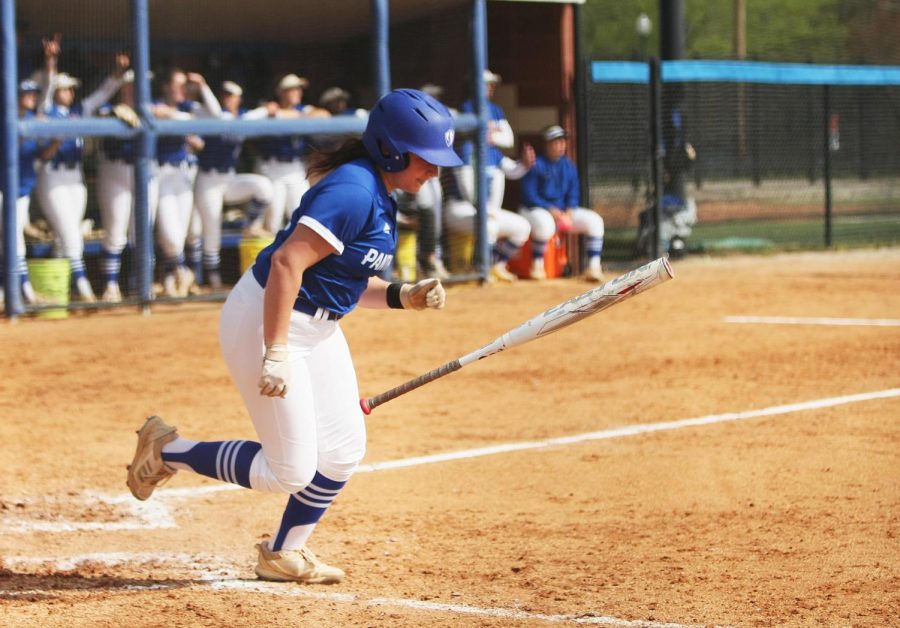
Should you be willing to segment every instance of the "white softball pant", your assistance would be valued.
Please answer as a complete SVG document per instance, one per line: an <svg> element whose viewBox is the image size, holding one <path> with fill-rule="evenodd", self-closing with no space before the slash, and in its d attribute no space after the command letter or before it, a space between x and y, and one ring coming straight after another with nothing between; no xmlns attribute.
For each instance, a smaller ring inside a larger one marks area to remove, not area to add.
<svg viewBox="0 0 900 628"><path fill-rule="evenodd" d="M83 254L84 244L81 226L85 216L87 195L82 169L80 165L70 169L63 167L54 167L52 163L45 163L39 168L36 185L37 196L43 212L56 236L57 253L72 260L74 267L83 267Z"/></svg>
<svg viewBox="0 0 900 628"><path fill-rule="evenodd" d="M538 207L523 208L522 212L530 224L533 238L538 241L549 241L556 232L556 222L552 215L547 209ZM579 207L573 209L571 213L572 219L572 225L571 232L579 234L584 234L589 237L604 238L604 223L602 218L598 213L585 208Z"/></svg>
<svg viewBox="0 0 900 628"><path fill-rule="evenodd" d="M250 484L253 489L274 492L295 493L308 486L317 471L334 481L347 481L365 454L366 429L359 403L357 380L346 340L337 321L317 320L306 314L292 311L288 342L292 373L286 398L260 396L258 385L264 352L263 327L263 290L249 270L241 278L230 293L223 308L220 321L220 344L227 366L248 410L262 446L262 456L256 456L250 470Z"/></svg>
<svg viewBox="0 0 900 628"><path fill-rule="evenodd" d="M502 207L505 190L505 182L506 178L503 172L500 168L493 166L486 167L488 185L487 206L499 208ZM457 180L462 188L464 194L470 199L475 199L474 182L474 168L470 165L462 165L456 173Z"/></svg>
<svg viewBox="0 0 900 628"><path fill-rule="evenodd" d="M163 164L158 167L158 198L156 216L157 241L163 258L170 260L180 258L183 254L193 209L193 198L192 177L189 167L185 164L178 166L170 164Z"/></svg>
<svg viewBox="0 0 900 628"><path fill-rule="evenodd" d="M309 188L305 167L301 161L282 162L275 160L267 160L260 163L259 169L260 173L268 178L273 184L273 195L271 203L265 212L263 225L265 229L276 234L289 219L295 209L299 206L301 197Z"/></svg>
<svg viewBox="0 0 900 628"><path fill-rule="evenodd" d="M488 233L489 241L492 245L499 239L505 238L518 248L528 240L531 230L528 220L519 214L497 207L491 207L488 211ZM477 210L474 205L466 201L453 200L445 202L444 209L444 226L451 234L471 234L475 232Z"/></svg>
<svg viewBox="0 0 900 628"><path fill-rule="evenodd" d="M221 247L222 213L224 204L240 204L253 200L261 206L268 206L273 202L273 183L263 175L247 173L238 174L233 171L224 173L215 171L209 172L200 171L196 178L194 188L194 204L198 211L202 233L202 246L204 255L212 255L218 258ZM192 238L200 233L195 233L196 220L191 229Z"/></svg>
<svg viewBox="0 0 900 628"><path fill-rule="evenodd" d="M121 253L129 241L134 241L133 211L134 207L134 166L121 160L110 160L102 159L98 166L97 189L98 201L104 233L103 246L106 251L113 253ZM158 201L158 185L155 175L151 175L149 182L148 197L148 204L150 215L150 225L154 224Z"/></svg>
<svg viewBox="0 0 900 628"><path fill-rule="evenodd" d="M20 260L24 260L26 255L26 246L24 236L24 225L29 222L30 195L18 197L16 203L16 250L17 256ZM3 248L3 227L2 220L0 220L0 254L2 254ZM3 195L0 191L0 204L2 204Z"/></svg>

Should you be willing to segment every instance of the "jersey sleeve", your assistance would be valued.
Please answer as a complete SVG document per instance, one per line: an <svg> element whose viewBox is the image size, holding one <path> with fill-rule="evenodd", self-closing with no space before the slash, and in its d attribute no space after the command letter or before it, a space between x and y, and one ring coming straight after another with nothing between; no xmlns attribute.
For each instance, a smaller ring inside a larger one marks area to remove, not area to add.
<svg viewBox="0 0 900 628"><path fill-rule="evenodd" d="M298 221L314 231L334 248L339 255L343 253L344 245L357 237L365 227L371 214L374 202L372 194L362 186L351 184L339 184L325 187L317 194Z"/></svg>

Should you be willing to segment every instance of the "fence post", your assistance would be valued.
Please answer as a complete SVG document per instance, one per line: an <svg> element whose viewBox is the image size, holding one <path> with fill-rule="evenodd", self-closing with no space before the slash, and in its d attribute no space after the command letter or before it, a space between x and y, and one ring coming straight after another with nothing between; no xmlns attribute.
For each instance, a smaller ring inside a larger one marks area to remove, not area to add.
<svg viewBox="0 0 900 628"><path fill-rule="evenodd" d="M487 31L486 0L473 0L472 6L473 74L472 82L474 111L478 119L478 126L474 140L473 164L475 177L475 189L477 213L476 236L476 270L485 282L489 277L490 272L491 254L488 233L488 184L486 172L487 148L488 107L483 75L486 68L487 50Z"/></svg>
<svg viewBox="0 0 900 628"><path fill-rule="evenodd" d="M380 98L391 90L390 83L389 51L389 19L388 0L371 0L372 16L372 69L375 86L376 98Z"/></svg>
<svg viewBox="0 0 900 628"><path fill-rule="evenodd" d="M830 99L830 88L827 84L823 86L823 139L824 161L825 211L825 247L830 248L833 242L832 219L833 205L832 190L831 136L830 113L831 106Z"/></svg>
<svg viewBox="0 0 900 628"><path fill-rule="evenodd" d="M653 206L653 240L651 246L651 257L656 260L664 250L664 245L661 241L661 220L663 188L663 160L665 149L663 144L662 129L662 101L661 97L662 85L659 58L654 56L649 60L649 78L651 145L653 188L654 199Z"/></svg>
<svg viewBox="0 0 900 628"><path fill-rule="evenodd" d="M151 163L156 151L156 135L153 129L154 124L150 107L149 58L149 19L148 0L131 0L134 48L133 55L135 106L141 121L141 126L135 138L136 144L134 172L135 251L136 255L135 271L137 275L137 285L142 313L149 313L149 307L152 300L153 244L149 202L149 187L151 175Z"/></svg>
<svg viewBox="0 0 900 628"><path fill-rule="evenodd" d="M2 12L0 22L2 26L2 74L3 96L0 106L2 113L2 145L3 157L2 187L4 191L2 204L3 252L3 266L6 316L13 320L23 311L20 294L17 246L17 233L21 226L17 225L17 194L19 179L18 126L18 102L17 63L15 29L15 0L2 0Z"/></svg>

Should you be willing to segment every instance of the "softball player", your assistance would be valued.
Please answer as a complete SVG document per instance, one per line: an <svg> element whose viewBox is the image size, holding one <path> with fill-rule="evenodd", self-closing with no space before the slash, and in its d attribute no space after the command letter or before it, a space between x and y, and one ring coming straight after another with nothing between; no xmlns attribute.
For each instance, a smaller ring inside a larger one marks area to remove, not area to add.
<svg viewBox="0 0 900 628"><path fill-rule="evenodd" d="M250 414L260 441L193 442L182 438L158 417L149 417L138 433L138 445L126 479L135 497L146 500L157 486L181 468L257 490L289 493L288 504L274 538L259 544L256 572L261 579L318 583L340 582L344 572L320 562L305 546L313 528L353 473L365 452L365 429L351 357L338 320L356 307L423 309L444 307L445 293L438 279L427 279L414 284L389 284L378 276L392 263L397 238L396 205L390 194L399 189L413 194L442 167L461 164L452 147L454 130L452 117L443 105L418 90L396 90L382 97L373 109L362 139L349 142L334 152L313 154L310 172L320 180L305 196L289 222L230 293L221 315L220 342L225 360Z"/></svg>
<svg viewBox="0 0 900 628"><path fill-rule="evenodd" d="M38 157L38 141L30 138L19 138L19 169L18 190L16 204L16 233L17 266L23 298L26 303L34 304L37 299L29 278L26 260L26 249L24 235L24 225L29 222L29 210L31 194L35 186L36 177L35 162ZM25 79L18 86L18 114L21 119L34 119L41 87L34 81ZM3 290L4 272L2 252L3 252L2 223L0 223L0 306L5 298ZM4 190L0 190L0 204L2 202ZM6 168L5 161L0 167Z"/></svg>
<svg viewBox="0 0 900 628"><path fill-rule="evenodd" d="M259 172L269 178L273 185L273 200L264 216L263 227L267 232L276 233L299 204L301 197L309 187L303 160L306 147L302 136L278 136L260 139L257 143L261 160ZM294 74L288 74L281 79L277 86L277 105L272 115L279 118L326 117L330 115L327 111L313 106L302 104L303 91L308 85L308 80Z"/></svg>
<svg viewBox="0 0 900 628"><path fill-rule="evenodd" d="M527 241L531 233L531 227L527 219L520 215L493 204L498 199L494 196L489 194L487 207L488 215L488 238L492 246L493 264L491 270L491 279L507 282L515 281L517 277L506 268L508 262ZM440 179L444 201L444 224L449 233L470 235L474 232L477 210L474 204L474 172L471 167L462 167L442 170ZM503 176L514 180L521 178L532 166L535 160L533 148L526 144L523 151L523 159L519 162L503 156L494 169Z"/></svg>
<svg viewBox="0 0 900 628"><path fill-rule="evenodd" d="M157 242L160 250L163 275L163 290L165 295L171 297L182 297L187 295L194 281L194 274L185 263L185 247L193 211L193 175L190 164L187 138L183 136L160 136L157 141L157 172L158 197L156 213ZM222 115L221 107L202 76L196 73L186 73L176 67L168 71L162 84L162 98L154 103L152 110L154 117L170 119L190 119L196 116L207 116L218 117ZM185 91L188 80L200 86L203 104L188 100Z"/></svg>
<svg viewBox="0 0 900 628"><path fill-rule="evenodd" d="M272 203L273 187L271 181L263 175L248 173L236 174L236 166L243 141L240 137L220 136L208 136L204 138L205 146L198 156L199 172L195 180L194 203L200 218L201 228L196 233L192 222L192 238L200 239L202 233L203 269L207 283L214 289L221 288L220 262L222 205L250 202L250 215L258 215ZM224 81L220 93L224 119L257 119L268 116L268 111L263 107L250 111L240 108L243 89L234 82Z"/></svg>
<svg viewBox="0 0 900 628"><path fill-rule="evenodd" d="M95 302L96 298L86 273L83 257L84 242L81 226L86 211L87 193L82 166L84 138L70 138L62 141L42 145L47 149L42 156L46 159L38 171L36 191L43 211L56 236L58 253L70 259L73 284L80 299L86 302ZM81 85L80 80L65 73L55 73L55 62L47 73L50 88L47 99L52 98L52 103L45 111L47 117L61 119L92 116L119 88L123 69L117 68L116 74L108 78L92 93L80 102L75 102L75 89Z"/></svg>
<svg viewBox="0 0 900 628"><path fill-rule="evenodd" d="M589 281L598 282L602 280L601 258L604 233L604 223L602 217L594 211L579 206L579 183L575 165L565 156L566 146L566 133L560 126L554 125L544 130L545 151L522 181L523 212L531 224L533 253L531 279L546 279L544 256L547 244L557 231L585 234L588 259L588 267L583 278Z"/></svg>

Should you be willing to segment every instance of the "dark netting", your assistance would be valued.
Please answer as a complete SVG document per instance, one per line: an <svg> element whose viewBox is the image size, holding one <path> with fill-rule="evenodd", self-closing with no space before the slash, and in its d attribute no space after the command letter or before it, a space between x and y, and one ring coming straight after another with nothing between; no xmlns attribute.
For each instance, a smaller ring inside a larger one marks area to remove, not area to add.
<svg viewBox="0 0 900 628"><path fill-rule="evenodd" d="M684 228L688 250L820 247L826 242L826 137L830 167L833 221L831 236L833 245L896 243L900 237L900 88L891 86L851 86L785 85L693 82L664 84L662 113L666 148L664 192L672 203L692 200L696 205L696 222ZM607 240L609 253L626 256L634 254L641 211L652 204L648 85L594 83L589 88L591 201L609 225ZM685 155L685 144L693 146L693 155Z"/></svg>

